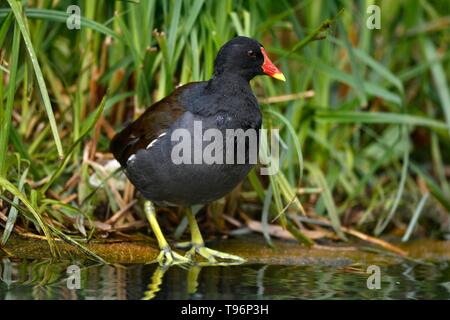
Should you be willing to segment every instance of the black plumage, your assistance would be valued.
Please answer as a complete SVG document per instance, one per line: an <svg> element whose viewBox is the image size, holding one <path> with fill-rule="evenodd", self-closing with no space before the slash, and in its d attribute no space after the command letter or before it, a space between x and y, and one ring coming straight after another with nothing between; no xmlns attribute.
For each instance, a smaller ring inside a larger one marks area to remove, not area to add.
<svg viewBox="0 0 450 320"><path fill-rule="evenodd" d="M111 143L111 151L124 168L127 176L145 198L159 204L188 206L210 202L224 196L243 180L253 166L251 163L239 164L174 164L170 155L176 142L170 140L175 129L183 128L194 134L194 121L201 121L203 133L209 129L217 129L223 132L225 138L226 129L260 129L262 118L257 100L252 91L249 82L253 77L266 73L281 80L282 75L268 59L261 44L251 38L238 37L231 40L220 49L215 61L214 74L209 81L190 83L174 90L170 95L148 108L139 118L116 135ZM224 154L226 149L224 140ZM203 148L208 144L204 143Z"/></svg>

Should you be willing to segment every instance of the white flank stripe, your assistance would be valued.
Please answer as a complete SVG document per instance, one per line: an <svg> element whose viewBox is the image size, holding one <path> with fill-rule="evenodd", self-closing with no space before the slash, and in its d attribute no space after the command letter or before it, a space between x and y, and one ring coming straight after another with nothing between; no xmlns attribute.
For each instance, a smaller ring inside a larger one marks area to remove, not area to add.
<svg viewBox="0 0 450 320"><path fill-rule="evenodd" d="M154 139L154 140L150 142L150 144L145 148L148 149L150 148L156 143L157 139Z"/></svg>

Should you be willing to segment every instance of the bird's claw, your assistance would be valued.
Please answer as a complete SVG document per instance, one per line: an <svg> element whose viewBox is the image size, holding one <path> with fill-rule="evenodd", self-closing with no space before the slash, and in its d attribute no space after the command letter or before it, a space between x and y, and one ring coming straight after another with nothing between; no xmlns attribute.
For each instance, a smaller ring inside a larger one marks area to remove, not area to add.
<svg viewBox="0 0 450 320"><path fill-rule="evenodd" d="M167 248L162 248L158 256L155 261L156 263L157 261L160 266L167 266L179 264L188 264L192 262L192 260L187 257L181 255L170 249L170 247L165 247Z"/></svg>
<svg viewBox="0 0 450 320"><path fill-rule="evenodd" d="M246 260L241 257L212 249L208 248L203 244L192 244L191 249L186 253L185 257L193 261L196 254L197 254L208 260L208 265L235 265L244 263ZM219 262L217 259L223 260Z"/></svg>

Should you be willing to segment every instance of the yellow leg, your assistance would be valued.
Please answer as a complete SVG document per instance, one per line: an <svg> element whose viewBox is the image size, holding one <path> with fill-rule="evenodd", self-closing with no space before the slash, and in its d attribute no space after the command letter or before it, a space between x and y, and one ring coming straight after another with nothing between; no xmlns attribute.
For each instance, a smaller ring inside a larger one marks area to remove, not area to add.
<svg viewBox="0 0 450 320"><path fill-rule="evenodd" d="M215 250L206 247L202 236L195 218L190 207L187 211L187 217L189 222L191 235L191 249L187 252L186 257L192 258L196 253L203 257L207 259L210 264L218 264L222 265L231 264L239 264L245 262L245 259L235 255L233 255ZM216 258L223 259L231 262L225 263L218 263Z"/></svg>
<svg viewBox="0 0 450 320"><path fill-rule="evenodd" d="M146 201L144 205L144 209L146 216L155 235L157 239L159 247L161 251L156 260L160 265L165 266L175 264L184 263L188 263L192 261L188 258L184 257L173 251L172 251L161 230L156 218L156 214L155 209L153 205L150 201Z"/></svg>
<svg viewBox="0 0 450 320"><path fill-rule="evenodd" d="M151 278L151 282L148 286L148 290L144 292L144 297L141 299L145 300L149 300L153 299L160 290L160 287L163 281L163 277L167 269L159 266L157 266L157 267Z"/></svg>
<svg viewBox="0 0 450 320"><path fill-rule="evenodd" d="M194 265L189 268L187 278L187 288L188 294L194 294L197 292L198 284L198 279L200 272L202 268L200 266L196 266Z"/></svg>
<svg viewBox="0 0 450 320"><path fill-rule="evenodd" d="M191 236L191 244L194 245L204 245L204 241L195 218L191 209L192 208L188 208L186 213L188 220L190 228Z"/></svg>

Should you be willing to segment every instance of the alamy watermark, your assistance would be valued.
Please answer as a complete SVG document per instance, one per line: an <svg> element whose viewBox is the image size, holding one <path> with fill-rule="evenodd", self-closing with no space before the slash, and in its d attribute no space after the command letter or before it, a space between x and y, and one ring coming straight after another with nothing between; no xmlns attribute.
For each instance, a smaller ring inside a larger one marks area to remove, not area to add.
<svg viewBox="0 0 450 320"><path fill-rule="evenodd" d="M366 273L370 274L370 275L367 279L366 284L368 289L373 290L377 290L381 289L381 270L379 266L375 265L369 265L366 271Z"/></svg>
<svg viewBox="0 0 450 320"><path fill-rule="evenodd" d="M71 265L67 268L66 273L69 275L66 281L67 288L71 290L77 290L81 288L81 271L79 266L75 265Z"/></svg>
<svg viewBox="0 0 450 320"><path fill-rule="evenodd" d="M66 12L69 16L66 20L66 25L69 30L75 30L73 29L80 30L81 28L81 10L79 6L75 5L71 5L67 8Z"/></svg>
<svg viewBox="0 0 450 320"><path fill-rule="evenodd" d="M270 156L269 153L269 145L268 140L269 130L265 129L226 129L222 130L215 128L203 129L202 121L194 121L194 126L192 131L184 128L175 129L172 133L170 139L174 144L171 151L171 157L172 163L176 165L187 164L205 164L209 165L216 164L224 164L228 165L243 164L261 164L261 175L268 175L276 174L279 169L279 133L278 129L274 129L270 130ZM151 148L155 143L157 138L148 145L147 149Z"/></svg>
<svg viewBox="0 0 450 320"><path fill-rule="evenodd" d="M369 6L368 6L366 11L369 16L366 21L366 25L369 30L377 29L377 30L381 29L381 9L379 6L375 5L371 5Z"/></svg>

